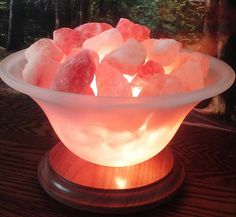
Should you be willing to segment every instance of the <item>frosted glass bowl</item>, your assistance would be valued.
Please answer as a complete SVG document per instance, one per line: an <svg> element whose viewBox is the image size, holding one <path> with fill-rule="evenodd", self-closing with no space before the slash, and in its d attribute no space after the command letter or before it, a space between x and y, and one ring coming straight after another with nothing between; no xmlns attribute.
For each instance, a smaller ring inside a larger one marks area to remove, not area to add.
<svg viewBox="0 0 236 217"><path fill-rule="evenodd" d="M205 88L191 92L164 96L145 97L135 98L113 97L99 97L61 92L48 89L44 89L27 83L22 80L22 70L26 62L24 54L24 49L7 57L0 65L1 79L11 87L33 98L44 111L57 135L67 148L75 154L83 159L96 164L108 166L125 166L137 164L149 159L161 151L170 141L179 127L183 120L196 104L203 100L216 95L224 91L230 87L234 81L235 77L234 71L225 63L213 57L209 57L210 63L210 68L209 73L205 80Z"/></svg>

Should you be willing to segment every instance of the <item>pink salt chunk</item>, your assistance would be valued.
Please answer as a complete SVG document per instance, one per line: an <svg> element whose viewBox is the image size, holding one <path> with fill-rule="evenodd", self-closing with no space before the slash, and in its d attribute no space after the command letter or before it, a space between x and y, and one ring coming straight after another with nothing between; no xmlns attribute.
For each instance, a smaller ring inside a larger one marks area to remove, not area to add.
<svg viewBox="0 0 236 217"><path fill-rule="evenodd" d="M91 85L87 85L83 90L81 93L81 94L88 95L93 95L94 96L95 95L92 88L89 86Z"/></svg>
<svg viewBox="0 0 236 217"><path fill-rule="evenodd" d="M64 60L65 61L66 61L79 53L85 49L82 48L74 48L76 49L72 49L70 53L68 54ZM89 53L91 57L92 57L95 62L96 66L97 66L99 62L99 58L97 54L98 53L96 53L92 51L89 52Z"/></svg>
<svg viewBox="0 0 236 217"><path fill-rule="evenodd" d="M24 70L23 70L22 74L24 81L25 81L34 85L40 86L40 87L44 88L48 88L52 85L51 84L55 77L55 75L59 65L59 62L52 60L49 56L49 58L38 57L40 58L35 58L30 60L25 66Z"/></svg>
<svg viewBox="0 0 236 217"><path fill-rule="evenodd" d="M137 69L140 65L144 63L146 56L146 51L144 47L139 42L134 39L130 39L126 42L120 47L112 52L108 54L104 57L103 62L108 62L112 65L117 68L123 73L133 75L135 74Z"/></svg>
<svg viewBox="0 0 236 217"><path fill-rule="evenodd" d="M150 29L149 29L145 26L137 24L134 23L127 19L123 18L121 18L118 23L116 27L121 33L123 36L126 42L129 38L133 38L140 42L149 38L150 34Z"/></svg>
<svg viewBox="0 0 236 217"><path fill-rule="evenodd" d="M40 58L42 60L49 58L56 61L61 61L64 55L55 45L52 39L42 38L34 43L29 47L25 50L25 56L28 61L33 60L31 59L36 59Z"/></svg>
<svg viewBox="0 0 236 217"><path fill-rule="evenodd" d="M92 22L91 23L87 23L82 25L75 28L76 31L78 31L82 33L86 39L89 38L93 37L107 30L112 28L112 26L106 23L102 23Z"/></svg>
<svg viewBox="0 0 236 217"><path fill-rule="evenodd" d="M202 54L201 54L197 52L182 51L180 54L180 62L182 63L188 61L186 60L191 60L199 64L200 64L201 68L201 71L204 79L207 76L209 68L209 59L206 55Z"/></svg>
<svg viewBox="0 0 236 217"><path fill-rule="evenodd" d="M96 62L94 59L93 55L91 55L91 51L85 50L81 50L81 51L64 62L60 65L57 72L56 77L52 85L52 89L53 89L66 92L78 93L82 93L86 90L88 85L90 85L93 79L95 70L96 70Z"/></svg>
<svg viewBox="0 0 236 217"><path fill-rule="evenodd" d="M89 49L99 54L100 60L107 54L121 46L123 42L123 38L120 32L114 28L107 30L93 37L88 39L84 42L82 47L85 49Z"/></svg>
<svg viewBox="0 0 236 217"><path fill-rule="evenodd" d="M195 61L191 59L188 59L182 63L175 69L171 72L171 75L173 75L179 78L183 84L183 87L185 91L190 91L200 89L204 87L204 80L201 65L200 63Z"/></svg>
<svg viewBox="0 0 236 217"><path fill-rule="evenodd" d="M81 47L85 39L85 38L82 33L79 32L69 28L62 28L55 30L53 33L53 40L58 47L63 51L63 53L67 55L73 48L76 48Z"/></svg>
<svg viewBox="0 0 236 217"><path fill-rule="evenodd" d="M143 65L142 65L138 68L137 73L140 77L148 79L146 78L148 78L152 76L153 74L158 73L164 74L164 70L161 64L158 63L154 61L149 61L147 62Z"/></svg>
<svg viewBox="0 0 236 217"><path fill-rule="evenodd" d="M147 51L147 59L150 60L156 61L162 65L165 66L167 66L174 62L178 56L182 46L181 43L173 39L149 39L142 42Z"/></svg>
<svg viewBox="0 0 236 217"><path fill-rule="evenodd" d="M139 96L155 96L168 95L178 93L183 91L183 89L181 81L176 77L171 75L167 75L158 73L159 74L153 74L150 78L146 79L142 78L141 77L137 75L132 82L132 86L135 87L139 87L141 90Z"/></svg>
<svg viewBox="0 0 236 217"><path fill-rule="evenodd" d="M75 55L83 50L80 46L79 48L74 48L67 54L66 59L65 57L63 62L69 59Z"/></svg>
<svg viewBox="0 0 236 217"><path fill-rule="evenodd" d="M98 92L98 96L116 96L127 97L131 96L131 87L127 80L124 78L121 72L112 66L107 63L103 63L99 64L95 73L96 77L96 81Z"/></svg>

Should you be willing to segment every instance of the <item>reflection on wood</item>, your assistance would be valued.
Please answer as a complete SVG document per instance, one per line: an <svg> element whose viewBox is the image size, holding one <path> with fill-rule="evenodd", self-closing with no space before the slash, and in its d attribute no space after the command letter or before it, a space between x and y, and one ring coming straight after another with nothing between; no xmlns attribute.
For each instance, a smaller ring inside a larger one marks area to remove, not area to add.
<svg viewBox="0 0 236 217"><path fill-rule="evenodd" d="M60 175L66 179L76 184L96 188L110 189L114 189L133 188L140 187L151 184L163 178L169 174L173 167L174 159L173 161L173 156L169 149L165 149L157 155L149 160L142 163L131 166L123 167L110 167L93 164L78 157L67 149L62 143L60 143L54 147L50 153L50 162L53 169ZM103 153L97 153L100 154L105 154Z"/></svg>
<svg viewBox="0 0 236 217"><path fill-rule="evenodd" d="M136 188L124 189L107 189L86 187L81 185L70 182L57 174L50 165L48 154L46 154L42 159L39 165L39 180L41 185L47 193L59 201L63 203L81 210L99 213L128 213L146 210L162 204L170 200L179 191L184 179L184 169L182 163L177 159L175 159L175 163L173 168L167 176L162 179L151 184ZM91 175L86 172L82 175L73 173L76 177L81 176L85 179L79 179L87 183L94 184L94 182L90 182L89 175L95 179L94 181L99 183L104 180L104 187L110 186L114 177L113 176L118 172L124 175L126 168L110 168L102 166L94 165L93 166L81 159L79 161L84 164L84 167L90 170L94 167L99 171L91 171L97 174ZM136 180L145 179L144 175L151 176L147 174L151 171L147 171L139 170L153 163L155 168L155 162L157 157L155 157L149 161L151 162L145 162L130 168L134 171L128 174L133 176L136 172ZM132 177L127 176L127 181L120 177L116 177L117 187L125 187L126 184L131 184ZM54 148L63 150L63 145L58 145ZM79 170L83 169L83 166L79 165ZM161 154L164 155L168 155L166 151ZM53 155L52 151L49 155ZM145 174L141 175L143 171ZM69 170L70 173L73 170ZM136 185L138 182L134 182Z"/></svg>

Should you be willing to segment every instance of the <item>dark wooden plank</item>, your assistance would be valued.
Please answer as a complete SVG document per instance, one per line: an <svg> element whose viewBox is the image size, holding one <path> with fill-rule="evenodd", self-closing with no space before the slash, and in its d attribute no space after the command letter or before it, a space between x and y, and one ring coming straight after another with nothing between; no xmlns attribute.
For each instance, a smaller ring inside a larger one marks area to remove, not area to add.
<svg viewBox="0 0 236 217"><path fill-rule="evenodd" d="M2 85L0 85L0 196L0 216L3 217L71 217L94 217L109 216L76 210L59 203L46 194L41 188L38 182L37 175L37 169L39 161L46 151L50 149L58 140L41 109L28 97L18 94ZM184 186L181 192L170 202L160 207L141 213L121 216L152 217L169 217L173 216L180 217L191 216L202 217L217 216L221 217L236 216L236 134L234 128L221 125L217 122L210 119L206 119L207 116L194 112L186 118L187 122L181 126L174 138L170 144L176 155L181 159L185 166L186 172L186 177ZM198 127L193 126L192 121L198 123Z"/></svg>

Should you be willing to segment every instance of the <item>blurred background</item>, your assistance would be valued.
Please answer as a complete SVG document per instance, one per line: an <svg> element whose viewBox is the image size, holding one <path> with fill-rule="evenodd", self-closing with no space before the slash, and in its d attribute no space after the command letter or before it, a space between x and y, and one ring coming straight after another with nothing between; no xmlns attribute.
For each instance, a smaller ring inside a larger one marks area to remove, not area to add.
<svg viewBox="0 0 236 217"><path fill-rule="evenodd" d="M217 25L217 15L219 11L219 7L226 7L226 5L217 5L216 0L209 1L209 0L133 0L0 0L0 15L1 25L0 30L1 34L0 39L0 46L13 50L21 49L41 37L51 37L53 30L62 27L69 27L73 28L84 23L93 21L100 22L106 22L115 25L122 16L130 19L135 22L146 25L152 30L152 37L169 37L176 38L181 41L187 46L194 46L195 49L201 49L201 42L203 34L208 35L211 33L216 36L217 30L213 29L213 25ZM219 18L223 19L224 14L219 14Z"/></svg>
<svg viewBox="0 0 236 217"><path fill-rule="evenodd" d="M236 71L236 0L131 0L0 0L0 60L10 53L21 49L27 47L35 41L43 37L52 37L53 30L58 28L65 27L73 28L87 22L106 22L115 26L120 18L124 17L138 23L148 26L152 31L152 38L161 38L165 37L174 38L182 42L185 47L206 53L219 58L227 62ZM207 107L202 111L208 114L214 114L219 118L235 125L236 123L236 84L223 94L201 104L200 107Z"/></svg>

